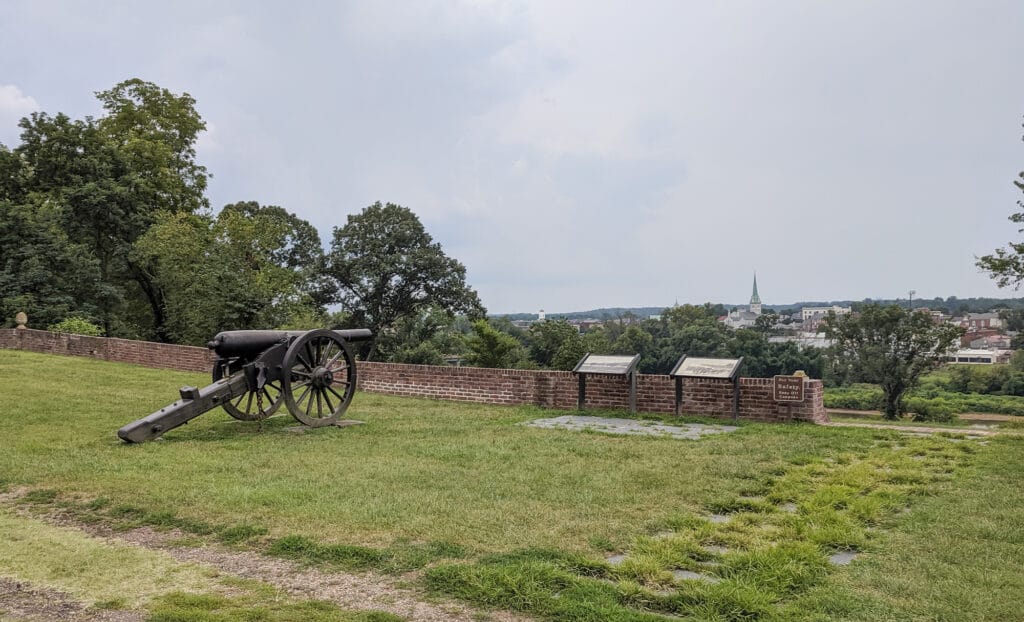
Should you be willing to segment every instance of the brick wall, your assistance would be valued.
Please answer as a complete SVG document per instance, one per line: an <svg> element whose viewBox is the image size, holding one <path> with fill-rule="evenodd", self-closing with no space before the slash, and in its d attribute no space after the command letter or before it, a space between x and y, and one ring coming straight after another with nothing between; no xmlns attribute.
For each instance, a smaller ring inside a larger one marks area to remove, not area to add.
<svg viewBox="0 0 1024 622"><path fill-rule="evenodd" d="M478 403L515 405L528 404L557 409L576 409L579 379L570 372L444 367L372 362L360 362L357 367L360 389L373 393ZM212 369L213 355L206 348L117 339L60 334L35 330L0 329L0 348L95 358L159 368L206 372ZM828 420L823 404L823 386L821 380L806 380L805 399L802 403L784 404L773 402L773 379L743 378L740 382L740 419L763 421L782 421L797 420L823 422ZM732 416L733 386L728 381L684 379L682 412L727 418ZM674 413L674 380L662 375L641 375L637 378L637 407L640 412ZM625 409L629 404L629 382L623 377L591 375L587 377L587 407Z"/></svg>
<svg viewBox="0 0 1024 622"><path fill-rule="evenodd" d="M35 352L88 357L104 360L136 364L148 367L192 371L210 372L213 366L213 355L207 348L110 338L75 335L28 329L0 329L0 348L27 350Z"/></svg>
<svg viewBox="0 0 1024 622"><path fill-rule="evenodd" d="M442 367L372 362L361 362L359 366L359 385L362 390L393 395L427 397L446 400L495 404L529 404L558 409L576 409L578 394L578 378L570 372L485 369L466 367ZM773 400L773 379L741 378L740 383L739 417L746 420L769 421L803 420L820 423L829 421L823 405L823 386L821 381L808 379L805 383L805 401L798 403L778 403ZM684 379L682 413L731 418L733 410L733 386L729 381ZM675 381L667 376L639 374L637 382L637 409L644 412L674 413ZM629 407L629 383L625 377L589 375L586 381L587 407L624 409Z"/></svg>

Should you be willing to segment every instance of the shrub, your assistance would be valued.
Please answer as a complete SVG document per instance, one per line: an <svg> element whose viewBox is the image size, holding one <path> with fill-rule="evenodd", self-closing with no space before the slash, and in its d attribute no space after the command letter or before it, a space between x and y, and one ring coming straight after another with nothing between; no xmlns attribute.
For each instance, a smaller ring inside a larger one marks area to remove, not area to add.
<svg viewBox="0 0 1024 622"><path fill-rule="evenodd" d="M880 388L870 385L866 386L859 386L835 388L831 388L826 391L824 397L824 405L828 408L833 408L859 410L881 410L884 405L884 397Z"/></svg>
<svg viewBox="0 0 1024 622"><path fill-rule="evenodd" d="M58 323L49 325L46 330L54 332L91 336L100 336L104 333L101 327L84 318L76 316L71 316Z"/></svg>
<svg viewBox="0 0 1024 622"><path fill-rule="evenodd" d="M920 397L911 397L905 401L906 408L912 415L913 421L924 421L945 422L954 421L958 409L955 405L942 398L927 399Z"/></svg>

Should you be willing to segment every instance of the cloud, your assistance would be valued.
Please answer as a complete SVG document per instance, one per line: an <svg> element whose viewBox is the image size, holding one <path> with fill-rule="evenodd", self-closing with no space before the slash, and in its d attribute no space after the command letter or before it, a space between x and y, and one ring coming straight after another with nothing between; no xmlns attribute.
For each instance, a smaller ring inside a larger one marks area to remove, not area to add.
<svg viewBox="0 0 1024 622"><path fill-rule="evenodd" d="M39 103L32 97L23 93L18 86L11 84L2 84L0 88L0 142L10 146L15 145L21 130L16 126L19 120L35 111L41 110Z"/></svg>

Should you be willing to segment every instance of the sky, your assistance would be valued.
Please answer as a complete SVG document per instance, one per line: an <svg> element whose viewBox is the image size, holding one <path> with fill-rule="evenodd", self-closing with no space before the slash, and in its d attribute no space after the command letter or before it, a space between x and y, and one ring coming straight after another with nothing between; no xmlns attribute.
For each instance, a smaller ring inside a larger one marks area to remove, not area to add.
<svg viewBox="0 0 1024 622"><path fill-rule="evenodd" d="M315 225L326 247L346 218L378 200L410 207L448 254L466 265L468 281L491 313L561 311L713 302L746 302L755 270L764 304L840 299L969 296L1018 297L1017 290L1000 290L975 265L975 258L1023 237L1008 219L1022 195L1011 183L1024 168L1024 36L1024 2L1006 1L709 2L475 1L109 2L5 0L0 6L0 144L18 145L18 119L36 110L81 117L102 114L94 93L135 77L193 97L208 128L197 144L198 160L212 173L208 194L214 208L245 199L283 207Z"/></svg>

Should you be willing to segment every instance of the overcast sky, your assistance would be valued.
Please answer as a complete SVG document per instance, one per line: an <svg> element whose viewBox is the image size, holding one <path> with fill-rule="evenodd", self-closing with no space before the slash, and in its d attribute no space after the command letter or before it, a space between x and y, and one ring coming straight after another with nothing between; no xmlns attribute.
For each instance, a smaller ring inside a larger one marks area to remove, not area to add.
<svg viewBox="0 0 1024 622"><path fill-rule="evenodd" d="M214 207L241 200L280 205L315 224L327 246L334 226L378 199L411 207L445 251L467 266L467 277L491 312L568 311L598 307L746 301L755 269L763 302L906 297L1020 295L997 287L974 267L975 257L1021 237L1007 219L1021 195L1010 183L1024 167L1024 36L1024 1L830 2L383 2L62 2L5 0L0 6L0 143L18 144L17 120L35 109L79 117L102 112L93 94L134 76L193 96L208 127L198 146L199 159L213 175L208 194Z"/></svg>

